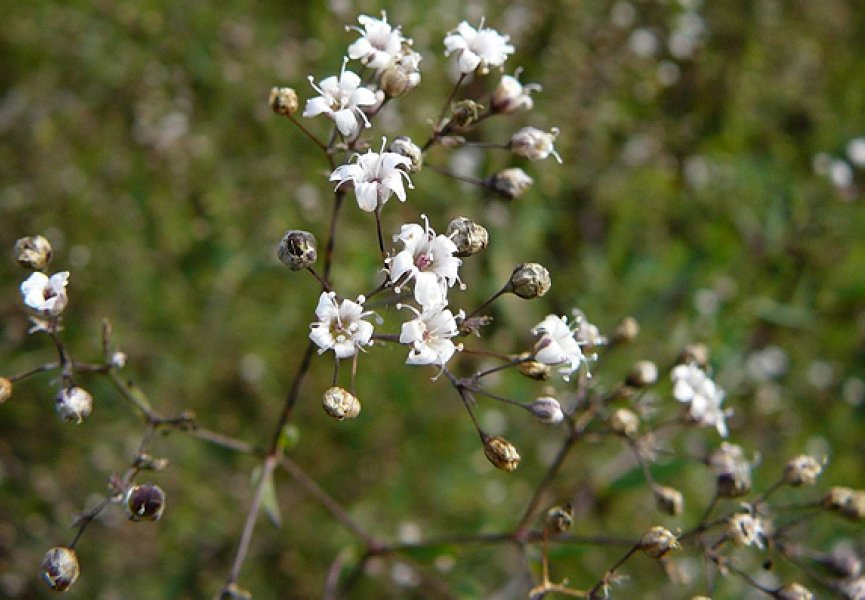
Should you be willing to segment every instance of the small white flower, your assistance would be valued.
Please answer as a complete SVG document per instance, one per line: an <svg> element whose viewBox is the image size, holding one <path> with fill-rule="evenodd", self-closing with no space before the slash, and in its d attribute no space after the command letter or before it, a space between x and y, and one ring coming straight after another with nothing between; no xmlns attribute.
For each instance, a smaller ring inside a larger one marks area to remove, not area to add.
<svg viewBox="0 0 865 600"><path fill-rule="evenodd" d="M554 143L559 134L558 128L552 128L549 133L533 127L524 127L518 131L512 136L508 146L511 151L515 154L531 160L542 160L551 155L561 164L562 160L561 156L557 153L554 147Z"/></svg>
<svg viewBox="0 0 865 600"><path fill-rule="evenodd" d="M540 323L531 330L532 334L541 336L535 344L534 356L536 361L548 365L561 365L559 370L566 380L579 368L581 363L587 363L587 359L583 353L573 331L568 324L567 317L550 314Z"/></svg>
<svg viewBox="0 0 865 600"><path fill-rule="evenodd" d="M403 166L408 168L412 164L409 158L396 153L383 151L378 154L370 150L365 155L355 154L356 162L337 167L330 176L330 181L338 181L337 187L348 181L352 182L359 207L364 211L373 212L377 207L386 203L392 194L396 195L400 201L405 201L406 193L402 178L407 179L409 189L413 188L411 181L407 172L399 167Z"/></svg>
<svg viewBox="0 0 865 600"><path fill-rule="evenodd" d="M363 297L359 298L357 303L347 299L337 303L335 292L322 292L315 313L319 321L310 324L310 338L320 349L319 354L332 349L338 359L350 357L354 355L358 347L366 346L372 344L373 325L362 319L372 312L364 312L362 307Z"/></svg>
<svg viewBox="0 0 865 600"><path fill-rule="evenodd" d="M671 372L671 378L674 384L673 395L678 401L689 404L689 417L695 422L704 426L715 426L719 434L723 437L727 437L728 432L725 420L731 412L720 408L726 394L697 364L677 365Z"/></svg>
<svg viewBox="0 0 865 600"><path fill-rule="evenodd" d="M543 89L539 84L528 84L524 85L518 80L519 72L519 68L514 76L503 75L498 86L493 90L491 106L494 112L508 114L520 111L529 110L533 108L533 101L530 95L531 92Z"/></svg>
<svg viewBox="0 0 865 600"><path fill-rule="evenodd" d="M484 28L482 22L477 30L463 20L456 29L445 37L444 44L446 48L445 55L449 55L455 52L459 54L457 61L460 72L467 75L478 69L483 73L488 72L490 67L497 67L502 66L509 54L514 52L514 46L509 43L509 37L489 28Z"/></svg>
<svg viewBox="0 0 865 600"><path fill-rule="evenodd" d="M405 364L416 365L438 364L443 367L459 347L452 342L451 338L459 334L455 318L451 311L442 306L425 307L421 313L412 307L407 306L416 314L416 318L403 324L399 340L403 344L408 344L412 347Z"/></svg>
<svg viewBox="0 0 865 600"><path fill-rule="evenodd" d="M93 402L92 396L84 389L76 386L62 389L56 398L55 404L57 412L64 421L74 421L80 424L92 412Z"/></svg>
<svg viewBox="0 0 865 600"><path fill-rule="evenodd" d="M455 282L459 280L458 271L462 261L452 255L458 250L453 241L445 235L436 235L424 217L425 227L415 224L406 224L401 227L400 233L394 236L394 241L402 241L404 248L388 261L391 282L402 284L414 279L414 296L417 302L426 308L438 306L446 304L447 287L453 286Z"/></svg>
<svg viewBox="0 0 865 600"><path fill-rule="evenodd" d="M852 164L858 167L865 167L865 137L858 137L860 138L855 138L849 141L846 147L846 154Z"/></svg>
<svg viewBox="0 0 865 600"><path fill-rule="evenodd" d="M374 105L377 101L375 93L371 90L361 86L361 80L359 76L351 71L345 69L344 61L340 77L332 76L321 81L318 86L314 82L314 78L310 75L309 80L313 88L322 95L308 100L303 113L303 117L314 117L321 114L325 114L330 118L335 121L337 128L343 136L351 138L358 133L360 125L359 118L367 128L370 124L360 107Z"/></svg>
<svg viewBox="0 0 865 600"><path fill-rule="evenodd" d="M361 33L361 37L348 47L348 56L352 59L358 59L365 65L374 69L381 69L387 66L401 53L404 42L409 42L402 35L398 27L394 29L387 21L386 13L382 12L382 19L378 19L364 15L358 16L358 21L364 28L349 27L345 29L354 29Z"/></svg>
<svg viewBox="0 0 865 600"><path fill-rule="evenodd" d="M21 284L20 289L25 305L46 316L56 317L61 314L68 302L66 287L68 282L69 272L65 271L54 274L50 278L43 273L38 271L32 273L30 277Z"/></svg>

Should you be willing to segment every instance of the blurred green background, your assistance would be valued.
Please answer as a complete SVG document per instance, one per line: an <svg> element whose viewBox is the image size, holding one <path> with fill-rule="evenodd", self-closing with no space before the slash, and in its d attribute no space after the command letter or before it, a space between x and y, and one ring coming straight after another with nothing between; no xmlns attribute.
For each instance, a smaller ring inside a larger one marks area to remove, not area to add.
<svg viewBox="0 0 865 600"><path fill-rule="evenodd" d="M688 341L708 343L717 380L729 393L731 439L763 458L754 480L759 491L775 480L784 461L805 450L830 459L821 484L864 485L865 311L864 170L845 155L849 141L865 136L865 14L859 0L555 1L395 3L353 2L47 1L4 3L0 30L0 247L9 249L20 236L42 232L56 247L52 270L71 270L64 336L76 359L98 360L100 320L109 317L129 362L125 371L166 415L193 408L203 426L258 444L266 443L302 352L318 291L312 278L290 273L275 260L275 247L286 228L307 228L324 240L332 195L326 163L308 140L266 106L271 85L294 85L303 101L314 94L305 79L337 73L358 14L377 15L383 7L423 55L421 88L388 107L369 136L406 134L422 142L450 87L441 38L463 18L509 32L517 49L506 68L524 67L523 81L543 84L533 112L483 123L482 138L502 141L523 124L562 129L556 146L565 161L526 164L507 153L433 150L427 161L483 177L504 166L523 166L535 179L535 186L516 202L502 203L428 170L417 174L406 205L391 201L384 212L387 233L425 213L439 231L458 214L474 218L490 228L491 247L463 264L467 292L454 292L452 304L469 309L503 284L514 265L527 259L548 265L555 283L549 296L531 303L508 297L493 306L494 324L472 346L520 351L532 343L528 330L548 313L579 307L604 330L633 314L643 329L634 345L602 356L593 369L595 386L612 388L637 358L668 366ZM295 413L301 441L291 455L369 531L388 540L513 528L564 432L532 422L525 412L481 400L481 423L518 444L524 463L513 475L491 469L457 395L430 370L405 367L403 349L380 346L361 358L357 390L365 409L356 421L335 423L320 410L319 396L330 380L330 357L317 360ZM73 515L97 502L111 473L124 471L140 440L142 425L103 379L79 380L97 398L93 416L79 426L59 422L52 405L59 381L48 373L21 382L0 413L0 596L26 598L52 595L36 575L44 551L70 540ZM175 433L155 446L174 466L150 477L168 491L168 509L159 524L130 524L119 510L109 510L78 544L83 573L70 598L209 598L226 577L250 497L250 474L257 461ZM684 460L662 461L656 476L686 493L686 515L676 519L660 516L625 447L612 441L581 446L554 487L556 497L584 499L573 532L634 538L654 523L687 529L710 499L712 483L704 468ZM320 598L327 570L340 552L350 565L355 540L282 473L276 485L285 522L278 531L261 520L240 582L261 598ZM411 557L374 563L352 597L437 597L410 585L418 573L447 582L453 597L522 598L521 561L512 548L449 547ZM47 338L31 336L17 287L25 276L8 253L0 265L0 374L9 376L55 358ZM350 201L343 214L334 281L349 296L369 290L377 278L374 222ZM630 577L622 597L686 598L700 590L700 560L682 563L696 582L672 587L657 567L640 557L623 569ZM563 545L555 550L553 574L586 588L615 561L622 550ZM805 542L820 550L863 531L826 516L811 525ZM714 431L700 430L673 437L669 447L695 456L719 444ZM530 401L542 386L503 376L497 390ZM782 560L767 580L809 579ZM677 411L665 382L655 394L661 415ZM716 598L748 597L737 580L723 582ZM464 92L482 94L496 75L470 84ZM575 390L555 381L552 390L567 402ZM483 363L463 357L456 370L467 373ZM745 565L758 566L762 555L744 550ZM785 496L791 502L820 495L809 490ZM306 122L325 137L324 120Z"/></svg>

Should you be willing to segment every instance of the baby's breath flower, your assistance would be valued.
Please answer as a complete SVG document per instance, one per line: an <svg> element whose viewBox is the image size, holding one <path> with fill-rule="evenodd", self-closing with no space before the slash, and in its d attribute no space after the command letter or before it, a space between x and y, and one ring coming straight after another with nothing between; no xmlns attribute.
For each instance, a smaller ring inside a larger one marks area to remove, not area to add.
<svg viewBox="0 0 865 600"><path fill-rule="evenodd" d="M530 188L533 183L533 179L520 168L506 168L486 178L483 182L486 188L503 197L509 200L513 200L521 196L524 192Z"/></svg>
<svg viewBox="0 0 865 600"><path fill-rule="evenodd" d="M865 516L865 491L853 489L841 486L834 486L823 496L822 503L824 508L837 513L850 520L855 521L862 520Z"/></svg>
<svg viewBox="0 0 865 600"><path fill-rule="evenodd" d="M530 110L533 106L533 101L529 93L535 91L539 91L543 88L538 84L529 84L523 85L519 80L519 69L518 68L514 76L503 75L498 85L494 90L492 94L492 98L491 107L494 113L508 114L525 110Z"/></svg>
<svg viewBox="0 0 865 600"><path fill-rule="evenodd" d="M78 387L62 388L55 400L56 409L60 417L65 421L74 421L80 424L92 412L93 400L91 394L82 388Z"/></svg>
<svg viewBox="0 0 865 600"><path fill-rule="evenodd" d="M422 313L410 306L405 306L415 313L416 318L403 324L399 340L403 344L411 345L411 350L406 360L406 364L415 365L423 365L436 364L442 367L447 363L459 347L452 342L451 338L459 334L455 318L451 311L441 306L433 306L425 307ZM460 310L459 318L463 316Z"/></svg>
<svg viewBox="0 0 865 600"><path fill-rule="evenodd" d="M358 416L361 409L361 405L358 399L347 390L341 387L335 386L326 390L322 398L322 405L326 413L337 420L352 419Z"/></svg>
<svg viewBox="0 0 865 600"><path fill-rule="evenodd" d="M611 413L607 420L607 425L613 433L630 438L635 436L639 430L640 420L637 414L626 408L618 408Z"/></svg>
<svg viewBox="0 0 865 600"><path fill-rule="evenodd" d="M545 159L551 155L561 164L563 162L561 157L556 151L554 147L554 143L559 134L558 128L552 128L548 133L533 127L525 127L514 133L507 147L515 154L531 160L541 160Z"/></svg>
<svg viewBox="0 0 865 600"><path fill-rule="evenodd" d="M51 245L47 239L40 235L35 235L21 238L17 240L14 247L16 258L20 266L31 270L38 271L43 270L51 260L53 252Z"/></svg>
<svg viewBox="0 0 865 600"><path fill-rule="evenodd" d="M767 540L767 536L762 519L747 512L733 514L728 520L727 527L727 535L732 542L738 546L748 546L753 545L763 550Z"/></svg>
<svg viewBox="0 0 865 600"><path fill-rule="evenodd" d="M20 289L25 305L45 316L56 317L62 313L68 302L66 291L69 275L68 271L56 273L50 277L39 271L33 273L21 284Z"/></svg>
<svg viewBox="0 0 865 600"><path fill-rule="evenodd" d="M673 550L678 550L680 546L675 535L667 529L661 526L655 526L643 534L640 543L640 549L647 555L652 558L661 558Z"/></svg>
<svg viewBox="0 0 865 600"><path fill-rule="evenodd" d="M775 593L775 598L778 600L814 600L814 594L806 587L798 583L791 583L784 586Z"/></svg>
<svg viewBox="0 0 865 600"><path fill-rule="evenodd" d="M722 497L734 498L739 497L749 492L752 484L751 473L751 464L746 458L744 450L738 445L723 442L720 447L712 452L707 459L707 464L716 476L718 494Z"/></svg>
<svg viewBox="0 0 865 600"><path fill-rule="evenodd" d="M401 227L400 233L394 236L394 241L401 241L404 248L388 261L390 280L400 285L413 279L415 300L424 307L440 306L446 304L447 288L454 285L459 280L458 271L462 261L454 256L457 247L447 235L436 235L424 216L425 227L418 224L406 224Z"/></svg>
<svg viewBox="0 0 865 600"><path fill-rule="evenodd" d="M310 339L320 348L319 354L332 349L339 359L353 356L358 348L372 343L373 325L362 318L373 313L363 311L363 297L359 298L357 303L347 299L337 302L335 292L322 292L315 313L319 320L311 324Z"/></svg>
<svg viewBox="0 0 865 600"><path fill-rule="evenodd" d="M407 179L409 188L413 187L407 171L399 167L410 167L412 161L408 157L392 152L383 151L377 154L370 149L366 154L355 154L356 162L339 166L334 170L329 179L338 182L337 187L351 181L353 185L358 206L366 212L372 212L387 202L391 195L395 194L400 201L405 201L406 194L402 178Z"/></svg>
<svg viewBox="0 0 865 600"><path fill-rule="evenodd" d="M808 455L799 455L786 463L784 473L784 481L789 484L795 486L814 486L817 478L822 471L822 464L813 457Z"/></svg>
<svg viewBox="0 0 865 600"><path fill-rule="evenodd" d="M423 164L423 153L419 146L412 141L408 136L399 136L394 138L388 147L388 152L394 153L409 159L409 163L403 165L409 173L416 173L420 171Z"/></svg>
<svg viewBox="0 0 865 600"><path fill-rule="evenodd" d="M382 11L382 19L378 19L364 15L358 16L358 21L364 29L354 26L346 26L347 30L355 30L361 33L361 37L351 44L348 49L348 57L355 60L359 59L367 67L375 69L381 69L387 66L401 53L404 42L409 43L410 41L403 37L398 27L392 27L387 21L386 13Z"/></svg>
<svg viewBox="0 0 865 600"><path fill-rule="evenodd" d="M672 516L676 516L681 514L683 510L684 502L683 496L681 492L674 488L666 486L659 486L653 490L655 497L657 507L661 511Z"/></svg>
<svg viewBox="0 0 865 600"><path fill-rule="evenodd" d="M671 376L674 386L673 395L679 401L688 404L688 416L694 422L703 426L715 426L719 434L723 437L727 437L728 432L725 420L729 412L721 408L725 394L700 367L693 363L686 365L677 365L671 372Z"/></svg>
<svg viewBox="0 0 865 600"><path fill-rule="evenodd" d="M383 70L379 80L379 84L383 92L390 97L400 97L419 85L421 81L421 76L418 63L423 59L419 53L412 51L407 51L397 56L392 63Z"/></svg>
<svg viewBox="0 0 865 600"><path fill-rule="evenodd" d="M309 77L310 84L321 95L307 101L303 114L304 117L313 117L323 114L334 120L339 131L343 136L351 138L358 133L361 120L368 128L370 124L360 107L376 104L377 99L373 91L361 86L361 80L359 76L351 71L345 69L345 61L339 77L333 76L326 78L316 85L313 77Z"/></svg>
<svg viewBox="0 0 865 600"><path fill-rule="evenodd" d="M541 335L535 345L535 359L544 364L555 366L560 366L559 371L567 381L571 374L577 370L581 363L588 362L575 338L573 330L569 327L566 316L561 317L550 314L530 331L535 335Z"/></svg>
<svg viewBox="0 0 865 600"><path fill-rule="evenodd" d="M562 410L560 402L556 398L549 396L540 396L529 406L532 415L542 423L551 424L556 424L561 422L564 418L564 414Z"/></svg>
<svg viewBox="0 0 865 600"><path fill-rule="evenodd" d="M469 74L478 71L483 74L487 73L491 67L499 67L503 65L509 54L514 53L515 47L509 43L509 37L489 28L483 28L483 20L477 30L466 22L462 21L455 30L447 35L443 41L446 49L445 56L456 52L458 68L462 74Z"/></svg>
<svg viewBox="0 0 865 600"><path fill-rule="evenodd" d="M631 386L640 388L650 386L657 382L658 376L658 367L653 361L643 360L634 364L627 375L626 383Z"/></svg>

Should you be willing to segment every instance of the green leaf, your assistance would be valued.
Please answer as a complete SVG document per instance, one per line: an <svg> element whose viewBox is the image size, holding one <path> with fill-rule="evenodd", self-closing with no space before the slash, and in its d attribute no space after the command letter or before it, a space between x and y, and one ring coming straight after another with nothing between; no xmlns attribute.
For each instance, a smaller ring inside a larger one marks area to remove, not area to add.
<svg viewBox="0 0 865 600"><path fill-rule="evenodd" d="M261 505L270 520L275 527L281 528L281 514L276 493L273 476L273 472L270 472L263 486ZM252 472L251 478L253 489L259 484L261 474L261 467L256 467Z"/></svg>

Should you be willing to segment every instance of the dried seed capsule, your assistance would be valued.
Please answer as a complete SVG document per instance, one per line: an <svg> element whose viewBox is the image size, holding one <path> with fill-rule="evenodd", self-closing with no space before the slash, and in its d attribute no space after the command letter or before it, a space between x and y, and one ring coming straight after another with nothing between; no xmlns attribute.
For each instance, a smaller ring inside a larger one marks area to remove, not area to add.
<svg viewBox="0 0 865 600"><path fill-rule="evenodd" d="M0 404L4 403L11 397L13 389L13 384L9 379L4 377L0 377Z"/></svg>
<svg viewBox="0 0 865 600"><path fill-rule="evenodd" d="M640 388L650 386L657 382L659 373L657 365L653 362L648 360L643 360L634 364L627 375L626 382L629 386Z"/></svg>
<svg viewBox="0 0 865 600"><path fill-rule="evenodd" d="M89 392L80 387L76 387L65 388L60 391L56 398L55 404L57 412L64 421L74 421L80 424L92 411L93 399Z"/></svg>
<svg viewBox="0 0 865 600"><path fill-rule="evenodd" d="M299 107L299 101L296 93L294 89L287 87L273 87L270 93L269 104L272 110L277 114L288 116L295 114Z"/></svg>
<svg viewBox="0 0 865 600"><path fill-rule="evenodd" d="M564 419L564 415L558 400L549 396L543 396L537 398L530 406L530 410L533 416L541 422L548 424L555 424L560 422Z"/></svg>
<svg viewBox="0 0 865 600"><path fill-rule="evenodd" d="M865 491L855 490L845 487L839 486L835 486L825 495L822 501L824 508L838 513L842 516L850 520L857 521L865 518Z"/></svg>
<svg viewBox="0 0 865 600"><path fill-rule="evenodd" d="M675 535L667 529L661 526L654 526L641 536L640 548L646 555L652 558L661 558L671 551L680 548L680 546Z"/></svg>
<svg viewBox="0 0 865 600"><path fill-rule="evenodd" d="M548 510L545 516L544 523L545 529L549 534L554 535L562 533L570 528L573 523L573 509L570 503L565 504L553 507Z"/></svg>
<svg viewBox="0 0 865 600"><path fill-rule="evenodd" d="M142 484L131 487L127 493L126 501L127 513L131 521L155 521L160 519L164 510L166 497L164 492L161 487L155 484Z"/></svg>
<svg viewBox="0 0 865 600"><path fill-rule="evenodd" d="M762 549L766 541L766 535L763 520L746 512L733 514L728 520L726 533L728 538L738 547L754 545Z"/></svg>
<svg viewBox="0 0 865 600"><path fill-rule="evenodd" d="M508 168L497 172L485 179L483 183L486 188L507 199L513 200L519 197L533 185L533 179L520 168Z"/></svg>
<svg viewBox="0 0 865 600"><path fill-rule="evenodd" d="M36 235L21 238L16 241L14 249L17 261L19 265L25 268L36 271L41 271L48 265L52 257L53 253L52 247L46 238L40 235Z"/></svg>
<svg viewBox="0 0 865 600"><path fill-rule="evenodd" d="M515 470L520 462L521 458L515 446L505 439L496 435L495 437L486 437L484 440L484 452L486 457L496 468L510 472Z"/></svg>
<svg viewBox="0 0 865 600"><path fill-rule="evenodd" d="M750 491L752 483L751 474L751 464L747 461L744 451L740 446L724 442L721 446L710 454L706 462L717 478L716 483L719 496L729 498L741 497Z"/></svg>
<svg viewBox="0 0 865 600"><path fill-rule="evenodd" d="M408 136L400 136L393 139L388 148L388 151L406 157L410 159L410 164L405 169L410 173L416 173L421 170L423 163L423 153L419 146L413 142Z"/></svg>
<svg viewBox="0 0 865 600"><path fill-rule="evenodd" d="M487 247L489 242L489 236L488 232L484 227L473 221L464 217L457 217L450 222L445 235L453 241L457 248L453 256L462 257L466 257L479 253Z"/></svg>
<svg viewBox="0 0 865 600"><path fill-rule="evenodd" d="M558 128L552 128L548 133L533 127L524 127L518 131L512 136L508 146L513 153L519 156L532 160L542 160L551 155L560 163L563 161L554 148L554 143L559 133Z"/></svg>
<svg viewBox="0 0 865 600"><path fill-rule="evenodd" d="M683 504L684 502L682 493L674 488L665 486L658 486L654 491L656 501L656 505L659 510L665 513L673 516L677 516L681 514L683 510Z"/></svg>
<svg viewBox="0 0 865 600"><path fill-rule="evenodd" d="M517 367L521 374L532 379L542 381L548 379L551 373L551 367L535 360L529 360L533 356L529 351L521 354L517 357L519 361Z"/></svg>
<svg viewBox="0 0 865 600"><path fill-rule="evenodd" d="M622 319L614 328L611 337L611 343L620 343L633 341L639 334L640 327L638 321L634 318L629 316Z"/></svg>
<svg viewBox="0 0 865 600"><path fill-rule="evenodd" d="M778 600L813 600L815 595L807 588L797 583L792 583L784 586L775 593L775 598Z"/></svg>
<svg viewBox="0 0 865 600"><path fill-rule="evenodd" d="M640 419L633 411L623 408L618 408L607 418L607 424L611 431L615 434L630 438L635 436L639 429L640 423Z"/></svg>
<svg viewBox="0 0 865 600"><path fill-rule="evenodd" d="M469 127L479 121L484 109L482 105L470 99L466 99L455 103L453 106L451 116L448 125L449 128L463 129Z"/></svg>
<svg viewBox="0 0 865 600"><path fill-rule="evenodd" d="M335 386L325 391L322 400L322 404L326 413L337 420L352 419L358 416L361 410L361 405L358 399L347 390L341 387Z"/></svg>
<svg viewBox="0 0 865 600"><path fill-rule="evenodd" d="M73 549L65 547L52 547L45 555L41 564L41 574L43 578L52 590L59 591L66 591L74 584L78 577L80 572L79 564L76 552Z"/></svg>
<svg viewBox="0 0 865 600"><path fill-rule="evenodd" d="M286 265L293 271L297 271L308 268L316 262L317 258L317 242L315 237L311 233L301 230L289 230L285 234L278 247L278 257L280 261Z"/></svg>
<svg viewBox="0 0 865 600"><path fill-rule="evenodd" d="M801 455L792 459L786 464L784 472L784 481L789 484L795 486L800 486L804 485L811 486L815 485L817 478L822 471L822 464L810 455Z"/></svg>
<svg viewBox="0 0 865 600"><path fill-rule="evenodd" d="M551 279L549 271L543 266L537 263L523 263L515 268L511 275L508 285L508 291L524 299L531 299L545 295L551 287Z"/></svg>

